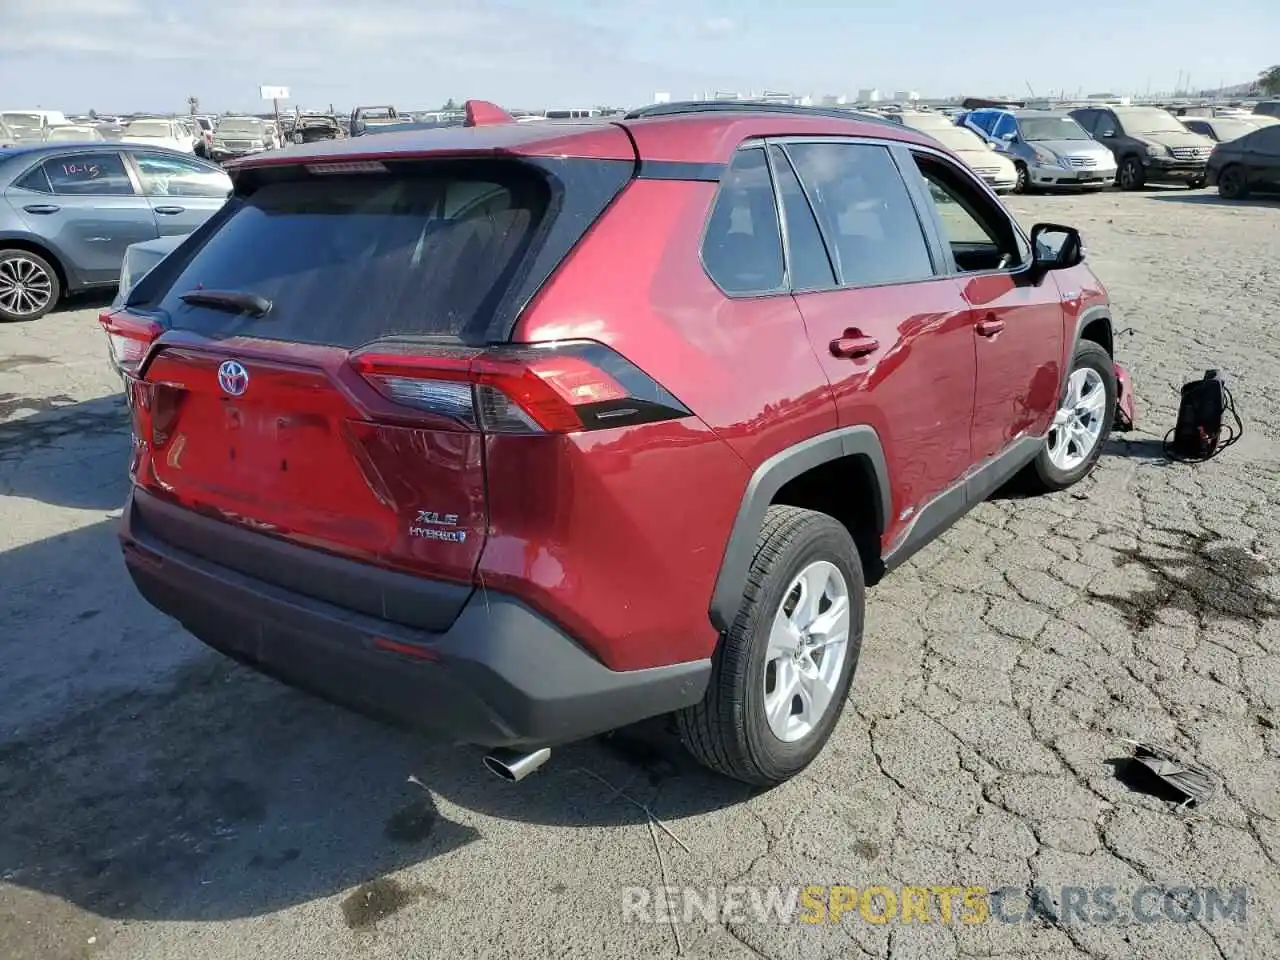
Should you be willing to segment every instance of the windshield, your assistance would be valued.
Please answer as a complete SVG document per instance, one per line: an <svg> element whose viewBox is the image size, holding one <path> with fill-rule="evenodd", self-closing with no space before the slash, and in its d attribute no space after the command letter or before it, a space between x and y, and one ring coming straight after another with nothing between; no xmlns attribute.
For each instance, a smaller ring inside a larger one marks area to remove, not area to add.
<svg viewBox="0 0 1280 960"><path fill-rule="evenodd" d="M930 128L925 131L951 150L960 151L987 150L985 143L978 135L967 129L951 126L947 127Z"/></svg>
<svg viewBox="0 0 1280 960"><path fill-rule="evenodd" d="M1027 141L1086 140L1091 139L1082 127L1071 117L1028 117L1019 119L1019 128L1023 139Z"/></svg>
<svg viewBox="0 0 1280 960"><path fill-rule="evenodd" d="M156 138L167 138L172 136L170 124L165 121L137 121L127 125L124 132L126 136L132 136Z"/></svg>
<svg viewBox="0 0 1280 960"><path fill-rule="evenodd" d="M16 131L27 130L40 130L43 126L43 120L40 114L24 113L3 113L2 118L5 123Z"/></svg>
<svg viewBox="0 0 1280 960"><path fill-rule="evenodd" d="M955 128L954 121L942 115L925 113L923 114L904 114L901 119L904 124L918 130L932 134L941 129L950 128Z"/></svg>
<svg viewBox="0 0 1280 960"><path fill-rule="evenodd" d="M96 129L79 126L67 126L52 129L49 133L47 139L51 141L74 141L97 140L103 139Z"/></svg>
<svg viewBox="0 0 1280 960"><path fill-rule="evenodd" d="M217 131L220 135L241 135L261 138L264 134L265 126L261 121L250 119L228 119L219 123Z"/></svg>
<svg viewBox="0 0 1280 960"><path fill-rule="evenodd" d="M1259 129L1259 125L1243 120L1228 120L1218 119L1213 122L1212 127L1219 141L1230 141L1246 135Z"/></svg>
<svg viewBox="0 0 1280 960"><path fill-rule="evenodd" d="M1156 108L1117 110L1116 112L1127 134L1136 136L1165 133L1186 133L1186 130L1173 115L1164 110Z"/></svg>

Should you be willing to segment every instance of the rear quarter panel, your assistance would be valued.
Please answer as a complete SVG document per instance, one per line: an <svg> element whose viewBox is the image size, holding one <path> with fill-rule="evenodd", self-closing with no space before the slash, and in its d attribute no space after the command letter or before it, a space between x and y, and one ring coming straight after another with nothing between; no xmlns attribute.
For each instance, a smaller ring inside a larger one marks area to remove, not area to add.
<svg viewBox="0 0 1280 960"><path fill-rule="evenodd" d="M491 540L479 565L487 583L496 576L517 587L524 578L539 594L536 603L571 621L610 666L631 668L709 656L718 638L707 613L728 536L752 471L773 453L838 425L830 388L810 346L797 306L790 295L727 299L705 274L699 256L703 227L717 188L713 183L637 179L625 189L523 316L512 337L519 342L585 337L608 344L676 395L696 416L682 421L579 436L564 468L562 492L547 486L535 500L550 507L540 518L536 509L516 509L515 499L534 495L518 478L550 476L555 467L533 468L524 455L490 444Z"/></svg>

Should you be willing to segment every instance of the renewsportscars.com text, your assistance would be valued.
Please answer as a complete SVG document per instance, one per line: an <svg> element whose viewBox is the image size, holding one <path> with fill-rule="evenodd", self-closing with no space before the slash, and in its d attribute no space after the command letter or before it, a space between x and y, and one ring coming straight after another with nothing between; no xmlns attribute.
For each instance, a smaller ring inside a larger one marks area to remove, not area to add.
<svg viewBox="0 0 1280 960"><path fill-rule="evenodd" d="M1245 887L1140 886L1129 891L1110 886L1076 886L991 889L983 886L935 885L874 885L865 887L808 885L804 886L741 886L720 888L628 887L622 889L623 921L657 923L722 923L825 924L845 922L965 924L1047 922L1056 924L1089 925L1214 922L1244 923L1247 919L1248 891Z"/></svg>

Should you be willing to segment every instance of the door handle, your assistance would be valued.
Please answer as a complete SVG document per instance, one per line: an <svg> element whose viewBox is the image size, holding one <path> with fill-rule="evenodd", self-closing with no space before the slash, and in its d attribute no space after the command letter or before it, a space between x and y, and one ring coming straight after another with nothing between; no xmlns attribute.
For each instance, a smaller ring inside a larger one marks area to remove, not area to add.
<svg viewBox="0 0 1280 960"><path fill-rule="evenodd" d="M857 329L850 329L845 331L843 336L830 342L830 349L833 356L844 358L857 358L866 356L878 350L880 345L878 341L874 338L862 335Z"/></svg>
<svg viewBox="0 0 1280 960"><path fill-rule="evenodd" d="M976 331L980 336L987 337L993 337L1004 329L1005 325L1004 321L999 319L992 315L977 324Z"/></svg>
<svg viewBox="0 0 1280 960"><path fill-rule="evenodd" d="M58 212L61 208L57 205L49 204L30 204L23 207L24 211L34 214L50 214Z"/></svg>
<svg viewBox="0 0 1280 960"><path fill-rule="evenodd" d="M174 215L183 213L185 208L178 206L158 206L154 208L155 213L163 215Z"/></svg>

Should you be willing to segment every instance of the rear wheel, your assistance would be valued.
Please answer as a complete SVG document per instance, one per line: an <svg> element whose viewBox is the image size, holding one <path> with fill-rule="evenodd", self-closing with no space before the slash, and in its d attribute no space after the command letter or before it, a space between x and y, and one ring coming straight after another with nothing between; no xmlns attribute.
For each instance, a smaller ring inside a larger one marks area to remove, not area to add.
<svg viewBox="0 0 1280 960"><path fill-rule="evenodd" d="M1067 489L1079 481L1093 469L1111 432L1117 401L1117 387L1112 358L1102 346L1090 341L1082 341L1076 348L1064 393L1050 429L1044 448L1027 469L1027 478L1033 487L1043 492Z"/></svg>
<svg viewBox="0 0 1280 960"><path fill-rule="evenodd" d="M1220 196L1225 199L1232 200L1242 199L1248 195L1247 185L1241 168L1237 166L1229 166L1220 173L1218 179L1218 187Z"/></svg>
<svg viewBox="0 0 1280 960"><path fill-rule="evenodd" d="M767 786L785 781L806 768L823 748L841 714L860 651L863 624L864 582L860 559L848 529L825 514L788 506L770 507L760 534L740 612L718 649L704 701L676 715L682 741L696 758L715 771L749 784Z"/></svg>
<svg viewBox="0 0 1280 960"><path fill-rule="evenodd" d="M61 286L57 273L50 263L38 255L25 249L0 250L0 321L33 320L43 316L56 305L61 294Z"/></svg>
<svg viewBox="0 0 1280 960"><path fill-rule="evenodd" d="M1145 171L1139 158L1135 156L1129 156L1122 161L1117 176L1117 182L1120 189L1128 191L1140 190L1145 184Z"/></svg>

